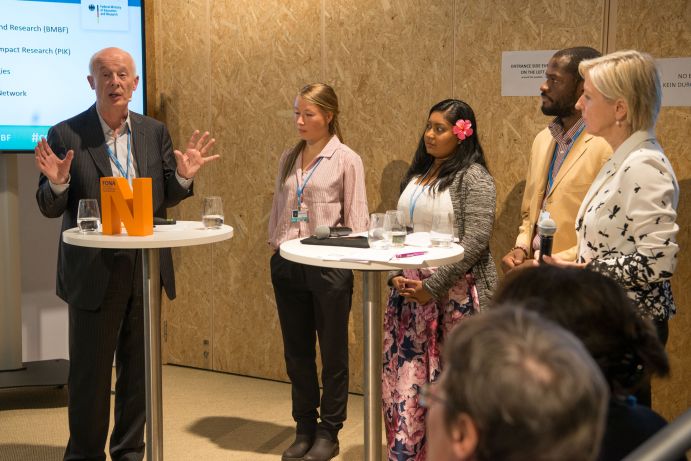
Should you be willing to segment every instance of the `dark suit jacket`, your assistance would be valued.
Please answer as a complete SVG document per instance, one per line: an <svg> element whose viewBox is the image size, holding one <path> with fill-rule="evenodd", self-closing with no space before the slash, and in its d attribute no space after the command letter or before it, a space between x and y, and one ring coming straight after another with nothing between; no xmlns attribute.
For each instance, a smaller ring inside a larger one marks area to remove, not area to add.
<svg viewBox="0 0 691 461"><path fill-rule="evenodd" d="M75 150L70 172L70 186L66 192L58 196L54 194L46 177L41 174L36 197L40 210L47 217L63 217L62 231L76 226L78 203L81 198L94 198L100 200L100 185L99 178L113 175L105 144L104 134L94 105L86 111L51 128L48 134L48 142L56 155L62 159L69 149ZM138 177L152 177L153 204L154 216L166 218L166 208L173 206L193 193L180 186L175 176L176 165L169 133L162 123L146 116L130 112L133 152L137 167ZM60 235L57 275L57 295L71 306L94 311L100 306L111 275L115 250L86 248L65 244ZM162 249L160 253L161 281L170 299L175 298L175 288L172 258L170 249Z"/></svg>

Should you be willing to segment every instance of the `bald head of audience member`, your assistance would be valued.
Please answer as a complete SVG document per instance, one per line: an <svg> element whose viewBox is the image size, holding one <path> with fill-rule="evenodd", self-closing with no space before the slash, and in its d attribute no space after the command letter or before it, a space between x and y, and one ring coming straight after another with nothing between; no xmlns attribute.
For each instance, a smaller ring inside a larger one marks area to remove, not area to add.
<svg viewBox="0 0 691 461"><path fill-rule="evenodd" d="M538 461L542 460L581 461L594 460L598 453L603 431L608 393L605 381L598 367L580 342L573 335L554 323L520 307L501 306L472 318L461 324L452 332L445 346L445 368L439 380L424 393L427 408L428 459L432 461Z"/></svg>

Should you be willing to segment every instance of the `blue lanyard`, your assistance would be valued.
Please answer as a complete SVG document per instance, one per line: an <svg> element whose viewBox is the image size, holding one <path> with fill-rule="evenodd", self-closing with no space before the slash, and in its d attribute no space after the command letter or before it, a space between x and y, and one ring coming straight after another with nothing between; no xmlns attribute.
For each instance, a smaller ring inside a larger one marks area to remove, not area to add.
<svg viewBox="0 0 691 461"><path fill-rule="evenodd" d="M105 146L108 154L110 158L113 162L123 178L130 180L128 176L131 162L130 133L129 126L125 124L127 132L127 162L125 171L121 164L108 145ZM114 146L117 142L117 136L114 140Z"/></svg>
<svg viewBox="0 0 691 461"><path fill-rule="evenodd" d="M432 165L422 177L419 183L417 183L415 188L411 196L409 203L409 209L410 223L412 227L414 211L416 206L416 203L419 198L424 192L425 190L429 188L429 185L423 185L422 189L417 195L415 195L420 187L421 183L424 181L431 170L433 165Z"/></svg>
<svg viewBox="0 0 691 461"><path fill-rule="evenodd" d="M550 165L548 176L548 192L552 188L554 177L554 168L559 147L558 143L557 143L554 150L552 159ZM569 146L564 155L564 160L565 160L574 144L575 144L577 139L585 127L584 123L571 138L572 140Z"/></svg>
<svg viewBox="0 0 691 461"><path fill-rule="evenodd" d="M299 185L299 180L297 180L297 190L298 208L301 208L302 198L303 192L306 186L312 175L315 171L324 157L320 157L317 161L316 165L310 170L310 172L303 182L302 186Z"/></svg>

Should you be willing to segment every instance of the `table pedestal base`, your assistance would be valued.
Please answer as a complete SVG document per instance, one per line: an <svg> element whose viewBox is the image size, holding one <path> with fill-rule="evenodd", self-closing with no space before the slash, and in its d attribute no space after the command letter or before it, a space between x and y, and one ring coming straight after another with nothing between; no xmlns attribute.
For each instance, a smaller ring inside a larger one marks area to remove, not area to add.
<svg viewBox="0 0 691 461"><path fill-rule="evenodd" d="M297 263L323 267L356 270L361 271L363 279L364 367L364 421L365 461L381 461L382 442L382 387L381 383L383 354L382 332L383 333L381 302L381 272L404 269L415 269L423 267L436 267L454 263L462 259L464 251L461 246L453 243L449 249L434 249L421 261L416 258L398 259L385 262L370 260L363 263L362 248L330 247L315 245L303 245L300 238L283 242L280 247L280 255L286 259ZM339 258L325 258L326 254L333 256L333 252L337 252Z"/></svg>
<svg viewBox="0 0 691 461"><path fill-rule="evenodd" d="M162 451L163 447L161 363L161 309L160 248L170 248L190 246L219 242L232 238L233 228L224 224L219 229L205 229L199 222L189 221L178 221L174 226L166 226L165 231L154 231L153 235L139 236L105 235L100 232L83 234L74 228L63 231L62 236L64 243L72 245L92 248L125 249L138 249L142 251L143 303L146 403L146 449L147 461L159 461L163 459Z"/></svg>
<svg viewBox="0 0 691 461"><path fill-rule="evenodd" d="M161 320L160 309L161 300L159 248L142 249L144 322L146 398L146 452L148 461L162 461L163 455L162 383L161 376L161 343L160 324Z"/></svg>
<svg viewBox="0 0 691 461"><path fill-rule="evenodd" d="M381 384L382 366L382 336L380 271L362 271L363 281L363 296L364 340L365 344L364 351L364 361L365 387L364 391L365 461L381 461L382 410L381 402L382 398Z"/></svg>

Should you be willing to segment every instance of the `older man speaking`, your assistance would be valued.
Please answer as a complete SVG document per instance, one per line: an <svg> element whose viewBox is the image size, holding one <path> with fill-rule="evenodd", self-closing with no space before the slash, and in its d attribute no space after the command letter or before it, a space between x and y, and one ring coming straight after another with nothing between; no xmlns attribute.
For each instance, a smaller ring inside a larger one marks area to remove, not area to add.
<svg viewBox="0 0 691 461"><path fill-rule="evenodd" d="M106 460L104 450L109 426L112 361L115 353L117 376L115 391L115 422L110 441L110 454L113 461L140 461L144 456L145 386L143 328L143 293L141 271L141 252L136 250L95 249L68 245L60 242L57 272L57 294L68 304L70 368L68 382L68 407L70 436L63 460ZM36 197L41 212L48 217L62 217L62 231L76 226L79 199L100 199L100 177L117 176L127 178L148 177L152 179L154 216L165 218L167 208L192 195L192 179L204 164L215 159L218 155L207 156L215 141L206 133L193 132L184 152L173 151L171 137L163 123L128 110L128 105L139 81L131 54L117 48L106 48L95 53L90 60L88 82L96 94L96 103L84 112L54 126L35 148L35 162L41 173ZM167 249L160 252L161 281L170 299L176 297L171 252Z"/></svg>

